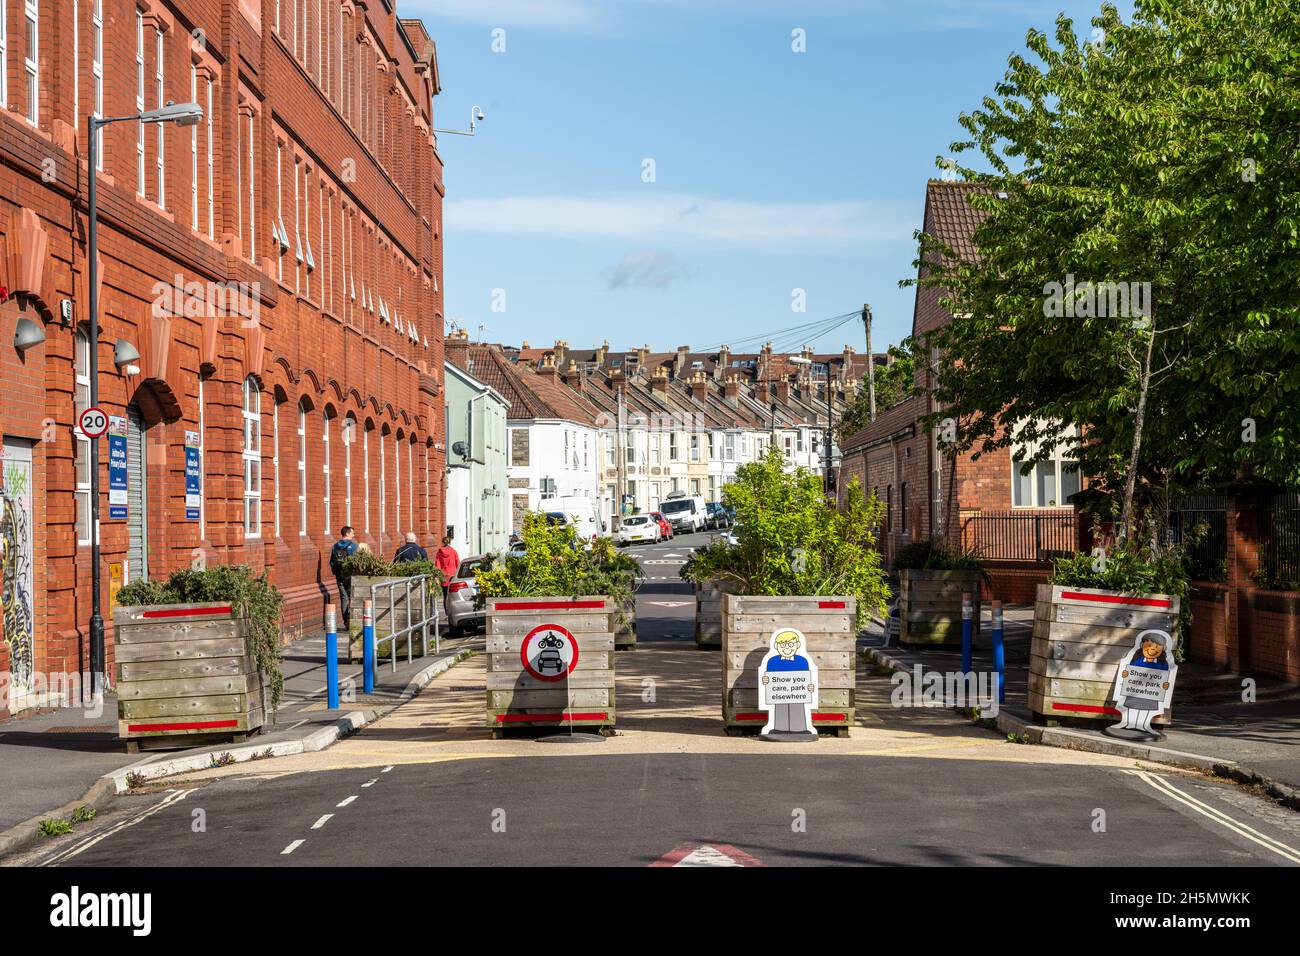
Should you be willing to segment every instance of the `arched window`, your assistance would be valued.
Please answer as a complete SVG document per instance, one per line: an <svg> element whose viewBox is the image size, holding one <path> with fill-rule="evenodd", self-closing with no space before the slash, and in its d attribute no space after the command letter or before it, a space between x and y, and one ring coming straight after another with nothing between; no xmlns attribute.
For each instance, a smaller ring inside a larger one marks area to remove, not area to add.
<svg viewBox="0 0 1300 956"><path fill-rule="evenodd" d="M281 495L280 472L280 439L278 402L273 400L273 509L274 531L277 538L281 536L281 514L280 507Z"/></svg>
<svg viewBox="0 0 1300 956"><path fill-rule="evenodd" d="M323 486L323 512L324 530L327 537L331 532L331 487L330 464L330 428L331 418L330 413L327 408L322 415L322 464Z"/></svg>
<svg viewBox="0 0 1300 956"><path fill-rule="evenodd" d="M401 517L402 513L401 483L401 439L394 435L393 468L395 487L395 505L394 530L397 537L401 540L403 532Z"/></svg>
<svg viewBox="0 0 1300 956"><path fill-rule="evenodd" d="M76 534L78 545L90 544L90 509L91 501L90 482L90 441L81 431L79 424L81 413L90 405L89 342L87 337L82 331L77 331L74 338L74 377L75 381L74 410L76 505Z"/></svg>
<svg viewBox="0 0 1300 956"><path fill-rule="evenodd" d="M307 484L306 461L306 423L307 415L305 405L300 402L298 412L298 426L297 431L299 442L298 471L299 532L304 537L307 533Z"/></svg>
<svg viewBox="0 0 1300 956"><path fill-rule="evenodd" d="M364 531L368 536L370 532L370 469L369 446L369 426L363 430L363 447L362 451L363 467L363 478L364 520Z"/></svg>
<svg viewBox="0 0 1300 956"><path fill-rule="evenodd" d="M378 439L379 457L379 481L378 485L379 491L379 533L381 541L386 533L386 465L385 444L381 433Z"/></svg>
<svg viewBox="0 0 1300 956"><path fill-rule="evenodd" d="M261 449L260 388L253 376L245 379L243 390L243 419L244 433L242 454L244 470L244 524L246 537L252 538L261 537Z"/></svg>
<svg viewBox="0 0 1300 956"><path fill-rule="evenodd" d="M344 523L351 525L353 521L352 508L352 449L356 428L356 420L350 415L344 419L343 430L344 462Z"/></svg>

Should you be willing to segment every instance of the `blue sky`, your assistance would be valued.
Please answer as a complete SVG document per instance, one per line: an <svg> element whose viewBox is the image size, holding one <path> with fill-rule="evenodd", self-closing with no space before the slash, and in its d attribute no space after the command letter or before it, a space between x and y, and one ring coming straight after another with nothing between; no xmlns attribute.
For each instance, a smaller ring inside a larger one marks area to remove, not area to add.
<svg viewBox="0 0 1300 956"><path fill-rule="evenodd" d="M991 91L1030 26L1048 29L1063 9L1085 36L1098 0L425 0L399 2L399 15L422 17L438 45L443 92L435 102L437 127L465 129L474 104L488 114L475 138L440 135L448 196L444 212L446 316L479 339L538 345L565 338L573 347L593 345L709 348L873 306L878 349L910 332L913 292L896 284L912 272L913 230L920 227L926 178L940 176L934 163L962 133L955 119ZM820 350L865 346L861 324L852 322L810 343ZM792 30L805 30L806 53L792 51ZM504 30L505 52L492 51L496 29ZM806 312L794 311L796 289L804 290ZM645 160L654 162L654 182L644 182Z"/></svg>

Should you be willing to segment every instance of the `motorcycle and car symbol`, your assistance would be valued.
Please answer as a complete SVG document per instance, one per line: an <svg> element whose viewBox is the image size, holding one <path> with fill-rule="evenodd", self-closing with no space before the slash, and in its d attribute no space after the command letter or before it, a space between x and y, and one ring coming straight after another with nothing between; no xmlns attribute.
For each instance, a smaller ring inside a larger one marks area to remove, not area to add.
<svg viewBox="0 0 1300 956"><path fill-rule="evenodd" d="M543 624L531 630L524 638L521 649L521 660L526 671L538 680L550 682L563 680L576 666L579 656L578 642L572 633L561 625Z"/></svg>

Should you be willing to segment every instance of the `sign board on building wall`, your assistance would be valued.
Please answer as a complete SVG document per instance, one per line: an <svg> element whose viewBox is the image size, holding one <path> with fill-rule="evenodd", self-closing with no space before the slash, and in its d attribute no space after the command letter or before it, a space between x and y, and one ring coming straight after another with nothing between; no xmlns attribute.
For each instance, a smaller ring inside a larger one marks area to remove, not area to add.
<svg viewBox="0 0 1300 956"><path fill-rule="evenodd" d="M108 422L108 436L109 520L119 520L128 518L128 466L127 443L127 421L125 417L110 416Z"/></svg>
<svg viewBox="0 0 1300 956"><path fill-rule="evenodd" d="M110 615L119 605L117 599L118 592L125 582L125 571L123 563L109 563L109 584L108 588Z"/></svg>
<svg viewBox="0 0 1300 956"><path fill-rule="evenodd" d="M186 430L185 436L185 520L199 520L200 516L202 491L202 471L201 452L199 446L199 436L197 432Z"/></svg>

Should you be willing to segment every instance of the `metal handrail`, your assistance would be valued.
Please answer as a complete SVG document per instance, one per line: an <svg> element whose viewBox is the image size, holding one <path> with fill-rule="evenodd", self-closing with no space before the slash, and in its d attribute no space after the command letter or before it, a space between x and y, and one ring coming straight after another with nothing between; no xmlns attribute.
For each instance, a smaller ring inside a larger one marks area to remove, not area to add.
<svg viewBox="0 0 1300 956"><path fill-rule="evenodd" d="M436 653L440 653L439 614L439 600L430 601L429 577L426 574L372 583L371 594L376 609L380 606L379 591L388 590L388 620L389 634L375 638L376 646L383 641L390 641L390 668L395 671L397 664L397 640L406 636L407 662L412 662L412 635L419 631L422 642L422 657L427 656L430 625L432 624ZM396 604L396 591L403 588L405 599L405 626L397 629ZM419 618L413 621L413 591L419 599Z"/></svg>

